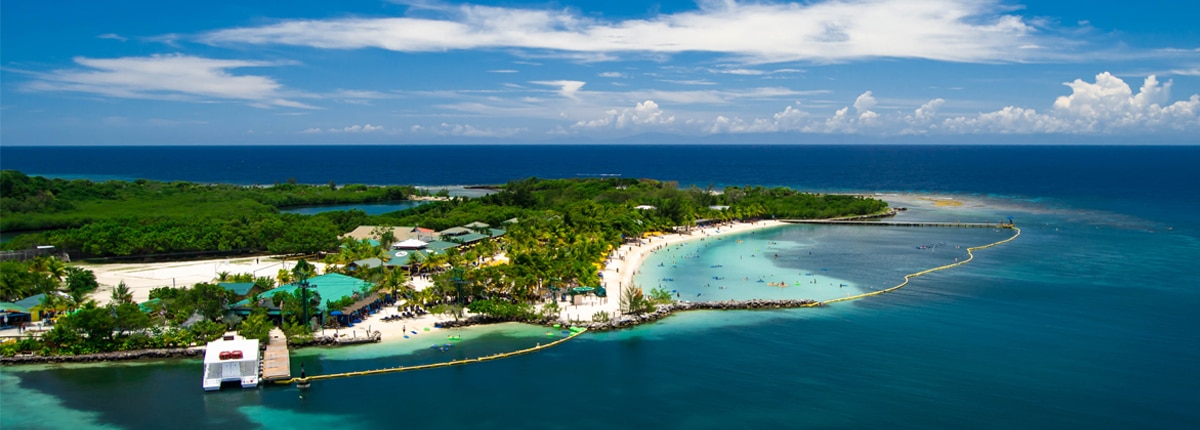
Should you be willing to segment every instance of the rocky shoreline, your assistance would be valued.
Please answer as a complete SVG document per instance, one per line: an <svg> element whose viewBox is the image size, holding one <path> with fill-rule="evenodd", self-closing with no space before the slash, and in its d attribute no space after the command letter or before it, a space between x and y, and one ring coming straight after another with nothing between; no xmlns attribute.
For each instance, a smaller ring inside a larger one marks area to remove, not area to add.
<svg viewBox="0 0 1200 430"><path fill-rule="evenodd" d="M186 348L172 348L150 349L131 351L123 351L104 353L73 355L52 355L48 356L28 354L9 357L0 357L0 364L5 365L62 363L75 363L121 361L131 360L197 357L202 357L205 353L205 347L190 347Z"/></svg>
<svg viewBox="0 0 1200 430"><path fill-rule="evenodd" d="M707 302L694 302L682 301L669 304L658 305L654 311L646 313L633 315L623 315L618 318L600 322L573 322L572 326L582 327L592 331L605 331L623 329L656 321L678 312L698 310L744 310L777 309L808 307L818 307L822 306L821 302L810 299L797 300L793 299L772 300L768 299L753 299L740 301L734 300ZM440 322L439 326L443 328L455 328L506 322L521 322L549 326L562 323L557 320L548 318L537 320L504 319L481 316L473 316L465 319Z"/></svg>
<svg viewBox="0 0 1200 430"><path fill-rule="evenodd" d="M810 299L797 300L791 299L770 300L766 299L753 299L741 301L733 300L709 302L693 302L683 301L657 306L654 312L632 315L622 315L618 318L603 322L588 322L574 325L594 331L603 331L630 328L637 325L653 322L679 312L698 310L745 310L778 309L821 306L821 302Z"/></svg>

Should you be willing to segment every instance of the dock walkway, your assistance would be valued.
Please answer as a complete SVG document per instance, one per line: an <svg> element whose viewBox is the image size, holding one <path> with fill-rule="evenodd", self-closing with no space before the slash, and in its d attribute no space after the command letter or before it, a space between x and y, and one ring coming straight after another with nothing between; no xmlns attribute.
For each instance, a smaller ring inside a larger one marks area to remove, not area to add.
<svg viewBox="0 0 1200 430"><path fill-rule="evenodd" d="M267 382L279 380L287 380L291 379L290 366L290 355L285 334L278 328L274 328L270 333L270 337L262 361L262 381Z"/></svg>

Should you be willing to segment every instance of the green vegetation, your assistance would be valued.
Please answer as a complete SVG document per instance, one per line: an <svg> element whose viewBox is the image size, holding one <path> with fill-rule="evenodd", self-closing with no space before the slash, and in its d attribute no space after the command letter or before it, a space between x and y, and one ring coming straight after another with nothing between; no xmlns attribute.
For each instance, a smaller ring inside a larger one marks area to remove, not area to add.
<svg viewBox="0 0 1200 430"><path fill-rule="evenodd" d="M211 322L224 317L228 305L233 302L234 296L232 292L215 284L201 283L188 288L178 288L164 287L152 289L149 295L150 300L160 300L153 310L167 322L178 325L183 323L194 315L200 315Z"/></svg>
<svg viewBox="0 0 1200 430"><path fill-rule="evenodd" d="M674 302L674 300L671 296L670 292L662 288L655 287L651 290L649 296L649 300L654 304L669 304Z"/></svg>
<svg viewBox="0 0 1200 430"><path fill-rule="evenodd" d="M526 320L535 318L535 313L532 306L528 303L516 303L503 300L485 299L472 302L466 307L473 313L482 314L495 319L504 320Z"/></svg>
<svg viewBox="0 0 1200 430"><path fill-rule="evenodd" d="M635 315L650 312L654 310L654 303L644 295L641 289L631 284L630 288L626 288L622 290L620 306L622 312Z"/></svg>
<svg viewBox="0 0 1200 430"><path fill-rule="evenodd" d="M360 211L306 216L279 213L278 209L294 206L399 201L422 193L414 187L390 186L386 187L279 184L261 187L138 180L133 182L115 181L98 182L30 177L16 171L0 170L0 232L52 230L44 233L19 236L6 245L15 250L37 244L54 244L61 249L76 250L94 256L116 256L200 251L253 250L277 253L308 253L336 248L336 235L359 224L366 215Z"/></svg>
<svg viewBox="0 0 1200 430"><path fill-rule="evenodd" d="M97 183L30 178L15 171L0 171L2 228L60 228L14 244L46 243L99 255L115 255L247 249L284 253L331 252L324 258L330 269L372 282L376 290L393 292L436 313L461 318L463 309L502 320L536 320L558 316L559 305L552 301L534 309L550 292L600 285L598 272L609 252L629 240L706 219L723 221L768 218L822 218L875 214L887 209L883 201L853 196L807 194L784 188L730 187L719 193L709 189L679 188L676 183L622 178L548 180L532 178L507 183L498 193L475 199L453 198L382 216L369 216L358 210L307 216L277 213L281 205L370 201L404 198L417 192L409 187L313 186L282 184L267 188L142 181ZM183 346L209 341L232 327L248 338L267 339L273 323L254 296L251 314L243 319L227 312L234 295L217 285L202 283L189 288L152 289L149 308L140 310L122 284L112 290L112 302L102 307L86 298L98 287L90 271L68 267L56 258L42 257L26 262L0 262L0 299L11 301L39 293L48 293L43 308L70 312L39 340L27 339L0 345L0 354L37 350L47 354L71 354L166 346ZM507 230L503 237L413 259L407 272L384 266L348 271L348 263L369 258L388 259L387 244L394 242L388 227L376 230L380 245L361 240L338 241L335 237L360 225L394 226L415 225L440 230L479 221ZM298 290L288 294L262 294L282 310L283 330L291 337L311 336L304 314L314 315L323 298L310 290L306 303ZM644 314L673 301L668 291L656 288L646 293L632 285L619 296L622 313ZM279 283L308 278L316 273L301 259L292 270L279 270ZM264 291L276 285L272 278L220 273L219 280L257 283ZM404 287L409 274L429 273L434 286L419 292ZM354 303L355 298L329 298L327 310L337 310ZM591 316L592 321L607 321L613 317L601 311ZM503 251L508 262L487 261Z"/></svg>

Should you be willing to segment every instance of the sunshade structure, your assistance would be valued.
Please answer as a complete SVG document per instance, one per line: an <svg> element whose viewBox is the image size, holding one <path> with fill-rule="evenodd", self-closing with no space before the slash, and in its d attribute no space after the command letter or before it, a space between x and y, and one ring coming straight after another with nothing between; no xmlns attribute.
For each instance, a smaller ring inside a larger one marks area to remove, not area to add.
<svg viewBox="0 0 1200 430"><path fill-rule="evenodd" d="M454 227L447 229L440 232L441 236L454 236L472 233L472 230L464 227Z"/></svg>
<svg viewBox="0 0 1200 430"><path fill-rule="evenodd" d="M428 244L427 242L416 239L409 239L393 244L393 249L421 249L427 246Z"/></svg>
<svg viewBox="0 0 1200 430"><path fill-rule="evenodd" d="M155 298L138 304L139 308L143 313L147 313L159 310L163 307L161 298Z"/></svg>

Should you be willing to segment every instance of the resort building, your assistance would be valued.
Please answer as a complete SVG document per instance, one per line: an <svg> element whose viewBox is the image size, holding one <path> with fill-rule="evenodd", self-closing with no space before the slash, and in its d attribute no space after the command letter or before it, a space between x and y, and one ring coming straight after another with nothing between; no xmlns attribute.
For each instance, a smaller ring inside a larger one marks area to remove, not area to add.
<svg viewBox="0 0 1200 430"><path fill-rule="evenodd" d="M392 233L404 232L413 235L400 241L400 234L396 236L399 241L390 246L391 250L386 259L374 257L354 261L346 265L349 270L366 270L378 268L382 265L391 269L411 269L412 264L428 260L431 256L442 255L452 249L471 246L485 240L500 237L507 233L504 229L491 228L488 224L476 221L462 226L449 228L436 233L431 230L406 227L397 227ZM372 226L361 226L342 237L352 237L359 240L366 239L377 245L371 235L376 229ZM515 218L504 223L516 223Z"/></svg>
<svg viewBox="0 0 1200 430"><path fill-rule="evenodd" d="M428 242L437 239L437 234L434 230L417 226L407 227L403 225L398 227L391 227L391 231L394 238L398 241L402 241L412 239ZM340 236L340 238L353 238L357 240L377 240L378 238L376 231L381 226L359 226L353 230Z"/></svg>
<svg viewBox="0 0 1200 430"><path fill-rule="evenodd" d="M30 312L27 308L8 302L0 302L0 321L2 324L0 327L5 328L16 326L25 323L30 322Z"/></svg>
<svg viewBox="0 0 1200 430"><path fill-rule="evenodd" d="M375 284L345 275L334 273L312 277L308 279L309 291L318 293L320 297L320 303L316 309L310 309L314 316L320 316L319 323L325 324L335 320L342 326L351 326L365 315L379 310L387 299L376 293L369 292L374 288ZM262 296L273 296L284 293L290 294L301 287L296 283L291 283L266 292ZM354 299L354 303L339 310L330 311L327 303L341 301L346 298Z"/></svg>
<svg viewBox="0 0 1200 430"><path fill-rule="evenodd" d="M234 293L236 301L261 293L266 290L252 282L248 283L242 282L238 283L226 282L222 282L217 284L219 286Z"/></svg>
<svg viewBox="0 0 1200 430"><path fill-rule="evenodd" d="M25 298L12 303L14 309L21 309L24 317L24 322L36 322L54 318L57 312L55 309L48 309L44 308L43 303L45 303L45 294L40 293ZM65 299L66 295L62 293L52 293L64 297Z"/></svg>

